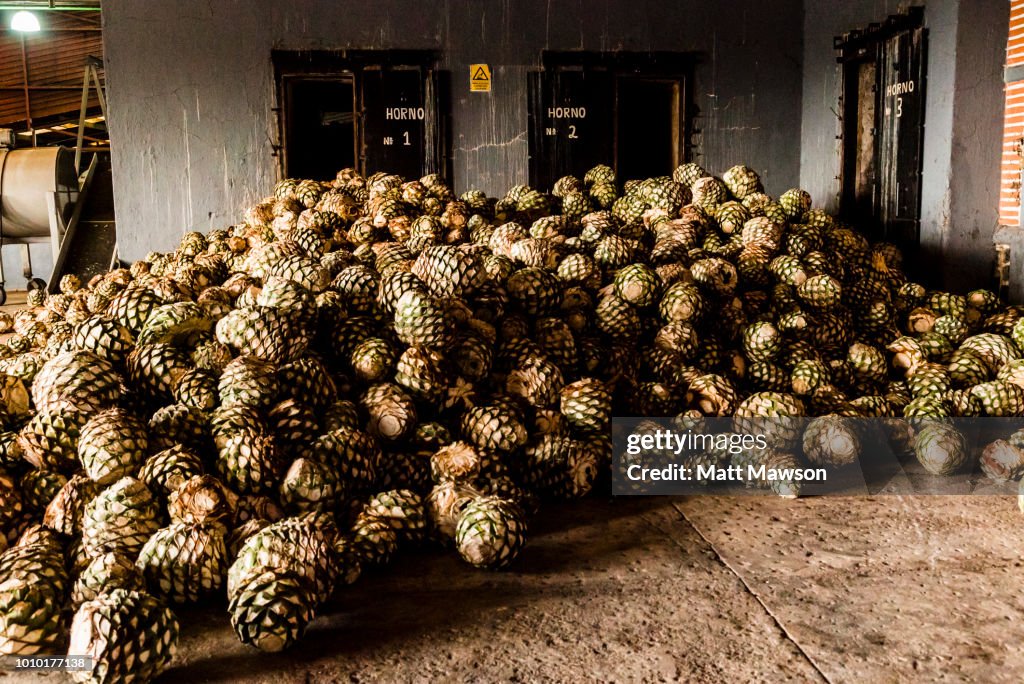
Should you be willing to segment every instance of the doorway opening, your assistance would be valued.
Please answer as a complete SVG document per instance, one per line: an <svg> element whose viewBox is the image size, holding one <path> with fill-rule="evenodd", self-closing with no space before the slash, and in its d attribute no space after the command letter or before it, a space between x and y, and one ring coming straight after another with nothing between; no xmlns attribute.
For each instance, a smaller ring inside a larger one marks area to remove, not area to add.
<svg viewBox="0 0 1024 684"><path fill-rule="evenodd" d="M288 77L283 80L287 116L285 138L288 142L285 158L285 173L286 177L332 180L339 169L357 166L357 132L355 123L356 101L353 75L349 74L338 78L322 77Z"/></svg>
<svg viewBox="0 0 1024 684"><path fill-rule="evenodd" d="M844 213L851 220L862 226L877 223L878 184L876 151L877 113L877 63L873 60L863 60L847 67L855 72L847 82L847 101L856 105L851 108L845 139L849 150L844 156Z"/></svg>
<svg viewBox="0 0 1024 684"><path fill-rule="evenodd" d="M618 178L626 180L668 175L683 162L681 141L685 124L682 114L682 83L677 80L622 76L617 82L615 166Z"/></svg>

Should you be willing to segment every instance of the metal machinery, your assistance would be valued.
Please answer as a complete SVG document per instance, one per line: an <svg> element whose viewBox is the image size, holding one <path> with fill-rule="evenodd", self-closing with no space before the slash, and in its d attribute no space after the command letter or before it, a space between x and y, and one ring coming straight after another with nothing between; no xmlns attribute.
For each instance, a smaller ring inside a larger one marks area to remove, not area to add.
<svg viewBox="0 0 1024 684"><path fill-rule="evenodd" d="M74 165L74 152L68 148L53 147L14 149L0 147L0 255L4 246L17 245L22 248L24 273L30 289L45 288L46 282L33 276L29 247L33 243L50 243L56 273L65 236L76 221L80 194L91 174L92 165L80 184ZM0 305L6 301L5 279L0 258Z"/></svg>
<svg viewBox="0 0 1024 684"><path fill-rule="evenodd" d="M99 72L104 67L101 59L90 56L86 60L83 78L76 147L36 147L15 149L16 137L12 129L0 128L0 256L5 245L19 245L22 251L23 270L29 289L44 289L48 284L33 275L29 246L34 243L48 243L51 249L53 269L49 277L49 290L55 292L61 275L68 269L77 270L80 276L89 276L89 268L83 266L80 256L98 263L88 264L92 268L110 266L117 256L112 220L96 220L95 216L82 218L83 210L99 165L99 156L93 153L85 170L81 168L83 151L98 152L105 148L95 146L83 147L90 95L93 88L105 122L106 116L106 100ZM0 258L0 306L6 301L5 279ZM95 242L94 249L83 249L83 240ZM94 259L97 245L103 253L98 261ZM84 229L75 241L80 219Z"/></svg>

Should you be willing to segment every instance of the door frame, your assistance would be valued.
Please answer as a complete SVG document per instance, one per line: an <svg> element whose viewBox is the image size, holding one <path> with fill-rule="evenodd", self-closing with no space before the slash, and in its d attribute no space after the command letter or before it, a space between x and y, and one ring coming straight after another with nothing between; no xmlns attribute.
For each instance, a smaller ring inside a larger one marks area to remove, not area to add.
<svg viewBox="0 0 1024 684"><path fill-rule="evenodd" d="M594 162L611 164L617 171L618 129L618 83L620 78L634 77L647 80L677 81L679 88L678 105L680 120L678 128L678 144L672 155L682 163L694 159L696 147L694 140L699 131L696 122L699 112L694 94L694 71L702 56L694 52L604 52L579 50L561 51L544 50L541 55L540 66L530 71L531 83L529 90L528 119L529 181L533 185L545 184L543 176L548 172L541 158L549 143L544 133L544 124L538 114L542 109L548 86L546 76L561 71L606 72L611 76L612 84L607 106L612 109L609 135L612 141L611 158Z"/></svg>
<svg viewBox="0 0 1024 684"><path fill-rule="evenodd" d="M449 80L439 71L440 54L433 50L307 50L272 49L271 56L274 74L272 109L276 125L276 139L271 145L279 181L287 178L287 95L285 87L286 80L312 78L336 81L340 76L349 75L353 78L355 154L355 168L365 175L367 158L364 140L364 126L365 108L363 94L363 73L369 70L419 69L423 75L424 85L425 117L424 124L425 136L424 173L437 172L446 178L451 179L450 128L450 99Z"/></svg>
<svg viewBox="0 0 1024 684"><path fill-rule="evenodd" d="M866 28L849 32L834 38L834 46L841 69L839 155L839 200L840 214L846 217L855 217L870 230L875 238L895 241L908 250L916 249L920 239L924 133L927 115L926 109L928 32L924 24L924 6L912 6L904 13L887 17L883 22L869 24ZM920 91L921 112L919 130L915 137L917 145L917 191L913 236L900 235L894 219L886 216L883 177L882 123L885 110L886 64L886 47L891 38L920 30L921 40ZM858 214L855 192L856 180L850 176L856 172L859 78L859 66L866 62L875 62L874 152L875 170L871 219Z"/></svg>

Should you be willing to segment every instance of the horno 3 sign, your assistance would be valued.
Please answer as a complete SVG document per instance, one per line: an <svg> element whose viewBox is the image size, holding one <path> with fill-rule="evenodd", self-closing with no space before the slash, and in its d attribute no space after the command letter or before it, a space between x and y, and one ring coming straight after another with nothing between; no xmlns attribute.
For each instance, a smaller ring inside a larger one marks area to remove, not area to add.
<svg viewBox="0 0 1024 684"><path fill-rule="evenodd" d="M895 116L898 118L902 117L903 109L903 96L914 93L915 89L915 80L907 80L909 81L896 82L885 87L885 94L887 98L895 98L894 101ZM894 109L888 105L885 110L887 115Z"/></svg>

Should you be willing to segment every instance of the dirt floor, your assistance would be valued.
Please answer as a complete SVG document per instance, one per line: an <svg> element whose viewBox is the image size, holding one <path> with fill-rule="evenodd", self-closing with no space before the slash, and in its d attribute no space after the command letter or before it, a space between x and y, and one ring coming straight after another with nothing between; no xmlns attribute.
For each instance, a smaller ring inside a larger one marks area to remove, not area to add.
<svg viewBox="0 0 1024 684"><path fill-rule="evenodd" d="M451 554L436 552L408 555L343 591L297 647L283 655L263 655L237 643L221 606L181 613L184 628L175 665L160 680L167 682L513 681L882 682L926 681L1019 682L1024 678L1024 599L1021 592L1024 528L1014 500L1008 497L889 497L870 499L821 498L790 501L766 497L620 498L549 507L512 570L497 573L472 570Z"/></svg>

